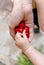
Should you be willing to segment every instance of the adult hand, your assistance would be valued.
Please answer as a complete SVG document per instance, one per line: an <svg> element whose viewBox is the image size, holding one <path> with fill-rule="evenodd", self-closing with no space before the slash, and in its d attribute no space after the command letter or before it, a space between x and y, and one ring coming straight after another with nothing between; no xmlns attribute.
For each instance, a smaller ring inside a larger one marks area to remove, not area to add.
<svg viewBox="0 0 44 65"><path fill-rule="evenodd" d="M10 19L9 24L10 33L14 40L15 38L15 28L18 24L19 25L20 22L23 21L24 21L26 26L30 27L30 35L29 40L31 41L33 37L33 16L32 9L32 5L31 1L27 0L14 0L14 2L13 11L12 11Z"/></svg>

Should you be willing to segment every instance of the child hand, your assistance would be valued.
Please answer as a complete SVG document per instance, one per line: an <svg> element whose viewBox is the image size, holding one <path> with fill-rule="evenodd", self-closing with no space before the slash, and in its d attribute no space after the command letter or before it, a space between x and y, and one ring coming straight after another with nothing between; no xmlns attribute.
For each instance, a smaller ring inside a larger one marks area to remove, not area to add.
<svg viewBox="0 0 44 65"><path fill-rule="evenodd" d="M25 29L23 32L23 34L18 32L16 35L15 39L16 41L16 45L21 49L24 51L29 48L29 40L26 35L25 33ZM22 38L22 36L23 36L23 37Z"/></svg>

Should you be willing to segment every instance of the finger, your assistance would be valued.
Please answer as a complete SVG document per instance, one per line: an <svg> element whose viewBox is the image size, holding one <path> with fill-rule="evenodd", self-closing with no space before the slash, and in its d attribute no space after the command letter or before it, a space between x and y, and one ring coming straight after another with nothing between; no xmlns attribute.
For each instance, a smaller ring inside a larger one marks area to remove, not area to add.
<svg viewBox="0 0 44 65"><path fill-rule="evenodd" d="M25 25L29 27L29 28L33 28L33 14L32 9L32 5L28 5L24 8L28 7L28 9L25 9Z"/></svg>
<svg viewBox="0 0 44 65"><path fill-rule="evenodd" d="M10 33L14 40L15 32L14 28L20 23L23 18L23 13L21 9L21 6L17 5L15 6L14 6L12 11L11 16L8 23L9 27ZM17 1L17 3L18 3L18 2ZM19 4L20 4L20 3L19 2Z"/></svg>
<svg viewBox="0 0 44 65"><path fill-rule="evenodd" d="M15 38L15 29L13 29L9 26L10 35L11 35L14 40Z"/></svg>
<svg viewBox="0 0 44 65"><path fill-rule="evenodd" d="M19 40L15 37L16 45L19 46L20 44Z"/></svg>
<svg viewBox="0 0 44 65"><path fill-rule="evenodd" d="M16 36L17 40L18 38L19 40L18 35L21 36L21 33L17 32Z"/></svg>
<svg viewBox="0 0 44 65"><path fill-rule="evenodd" d="M18 40L15 35L15 41L18 42Z"/></svg>
<svg viewBox="0 0 44 65"><path fill-rule="evenodd" d="M32 41L34 33L33 32L33 28L30 28L29 32L30 30L29 35L30 33L29 39L30 43Z"/></svg>
<svg viewBox="0 0 44 65"><path fill-rule="evenodd" d="M32 33L33 27L33 16L32 12L28 12L29 15L27 15L27 20L26 18L25 22L26 20L25 25L29 27L29 32L30 36L29 37L29 41L32 41L33 37L33 31Z"/></svg>
<svg viewBox="0 0 44 65"><path fill-rule="evenodd" d="M33 38L33 34L30 34L29 41L31 42Z"/></svg>
<svg viewBox="0 0 44 65"><path fill-rule="evenodd" d="M15 41L18 42L18 39L15 35Z"/></svg>
<svg viewBox="0 0 44 65"><path fill-rule="evenodd" d="M17 31L16 37L17 37L19 41L22 40L21 33L18 33Z"/></svg>
<svg viewBox="0 0 44 65"><path fill-rule="evenodd" d="M27 39L27 37L24 29L23 33L23 37Z"/></svg>
<svg viewBox="0 0 44 65"><path fill-rule="evenodd" d="M19 24L22 20L24 16L23 10L21 4L23 3L19 0L14 0L14 4L13 8L10 19L9 23L13 25L12 27L19 25ZM19 2L20 2L20 3L19 4Z"/></svg>

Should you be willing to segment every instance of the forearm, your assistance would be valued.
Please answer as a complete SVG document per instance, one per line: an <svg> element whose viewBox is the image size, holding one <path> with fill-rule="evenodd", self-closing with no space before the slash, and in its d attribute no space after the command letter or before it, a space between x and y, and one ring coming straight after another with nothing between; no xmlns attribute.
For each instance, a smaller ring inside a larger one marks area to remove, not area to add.
<svg viewBox="0 0 44 65"><path fill-rule="evenodd" d="M30 45L29 49L28 49L24 52L29 59L31 60L34 65L44 65L44 58L42 54L36 50L31 46Z"/></svg>
<svg viewBox="0 0 44 65"><path fill-rule="evenodd" d="M42 31L44 31L44 0L36 0L37 7L38 13L38 19L39 25Z"/></svg>

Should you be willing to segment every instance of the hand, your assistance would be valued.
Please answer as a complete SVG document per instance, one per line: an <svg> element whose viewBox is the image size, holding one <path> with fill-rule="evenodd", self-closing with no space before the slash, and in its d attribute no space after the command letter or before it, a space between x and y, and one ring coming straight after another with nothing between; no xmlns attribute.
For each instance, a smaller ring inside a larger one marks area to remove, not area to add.
<svg viewBox="0 0 44 65"><path fill-rule="evenodd" d="M10 33L14 40L15 38L15 27L18 26L21 21L24 21L26 26L30 27L30 35L29 40L31 41L33 37L33 17L32 8L32 4L28 1L30 0L22 0L24 1L20 0L14 0L14 5L12 13L10 19L9 23L9 27Z"/></svg>
<svg viewBox="0 0 44 65"><path fill-rule="evenodd" d="M15 37L16 43L17 46L24 51L28 49L29 47L29 40L26 35L25 33L25 29L23 32L23 34L18 32ZM22 38L22 36L23 36L23 37Z"/></svg>
<svg viewBox="0 0 44 65"><path fill-rule="evenodd" d="M8 25L9 23L9 27L10 33L14 40L15 36L15 28L18 24L19 26L19 24L23 19L24 15L22 7L22 0L14 0L14 4L13 8L10 19Z"/></svg>

